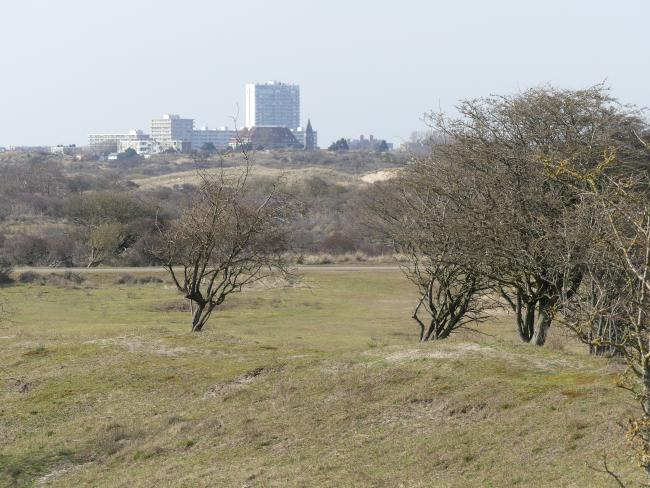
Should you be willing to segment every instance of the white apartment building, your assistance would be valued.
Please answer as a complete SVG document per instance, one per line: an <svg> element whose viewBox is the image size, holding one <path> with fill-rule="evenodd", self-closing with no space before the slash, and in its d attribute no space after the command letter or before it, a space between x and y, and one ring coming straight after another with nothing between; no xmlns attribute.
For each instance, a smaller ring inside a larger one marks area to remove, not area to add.
<svg viewBox="0 0 650 488"><path fill-rule="evenodd" d="M267 126L278 126L293 129L300 127L300 93L299 86L294 84L288 84L276 81L271 81L264 83L248 83L245 90L246 114L246 127Z"/></svg>
<svg viewBox="0 0 650 488"><path fill-rule="evenodd" d="M230 141L235 137L238 132L227 127L222 127L218 129L209 129L206 127L202 127L192 131L190 142L192 150L200 150L205 144L210 143L214 145L216 149L222 149L227 148Z"/></svg>
<svg viewBox="0 0 650 488"><path fill-rule="evenodd" d="M108 151L112 152L116 151L120 140L124 140L128 138L128 134L120 133L122 134L88 134L88 145L90 149L103 152Z"/></svg>
<svg viewBox="0 0 650 488"><path fill-rule="evenodd" d="M160 147L158 143L150 138L145 139L131 140L123 140L119 141L118 148L118 152L121 153L125 152L128 149L132 149L139 155L143 155L154 154L160 152Z"/></svg>
<svg viewBox="0 0 650 488"><path fill-rule="evenodd" d="M91 150L101 152L115 152L119 149L120 141L133 141L146 140L150 139L150 136L142 131L133 129L127 133L117 134L88 134L88 145Z"/></svg>
<svg viewBox="0 0 650 488"><path fill-rule="evenodd" d="M193 150L201 150L205 143L210 143L214 145L216 149L222 149L227 148L229 143L236 135L236 131L227 127L222 127L218 129L210 129L204 126L198 129L194 128L194 119L185 119L175 114L166 114L160 119L156 119L152 120L151 137L157 143L160 150L172 149L183 152Z"/></svg>
<svg viewBox="0 0 650 488"><path fill-rule="evenodd" d="M164 114L161 119L153 119L151 125L151 136L160 146L162 150L179 147L179 143L190 143L194 126L194 120L181 118L178 114Z"/></svg>

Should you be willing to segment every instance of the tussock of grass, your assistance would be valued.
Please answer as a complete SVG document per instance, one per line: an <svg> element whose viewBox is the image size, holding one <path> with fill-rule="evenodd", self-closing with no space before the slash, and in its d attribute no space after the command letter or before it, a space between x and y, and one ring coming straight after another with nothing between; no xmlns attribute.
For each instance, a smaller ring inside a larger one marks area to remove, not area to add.
<svg viewBox="0 0 650 488"><path fill-rule="evenodd" d="M145 284L157 284L164 283L164 279L158 276L149 275L145 276L138 276L131 274L123 274L113 282L117 285L123 285L128 284L132 285Z"/></svg>
<svg viewBox="0 0 650 488"><path fill-rule="evenodd" d="M79 274L69 271L61 273L55 273L43 274L30 271L25 271L18 275L17 281L22 284L30 284L49 285L61 288L77 288L82 284L86 287L95 286L85 278Z"/></svg>
<svg viewBox="0 0 650 488"><path fill-rule="evenodd" d="M305 265L319 265L342 264L356 265L363 264L387 264L394 265L398 262L403 260L403 256L399 255L391 255L387 254L374 256L358 251L353 253L332 254L330 253L306 254L296 255L291 257L296 264Z"/></svg>

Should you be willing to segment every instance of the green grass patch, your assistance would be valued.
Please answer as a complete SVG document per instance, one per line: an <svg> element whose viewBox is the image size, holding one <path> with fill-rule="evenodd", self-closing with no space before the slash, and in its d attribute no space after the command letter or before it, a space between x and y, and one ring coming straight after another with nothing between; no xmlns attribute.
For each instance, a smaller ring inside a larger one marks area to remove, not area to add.
<svg viewBox="0 0 650 488"><path fill-rule="evenodd" d="M420 345L410 315L415 294L397 270L340 271L334 270L308 271L302 285L278 290L260 288L232 296L201 334L190 333L189 313L169 283L115 284L116 274L100 273L86 275L92 286L17 285L0 289L14 313L12 322L0 328L0 486L75 486L182 487L193 486L416 486L612 486L609 479L590 470L606 453L610 467L630 481L641 479L617 422L629 414L631 406L626 393L614 387L615 374L607 360L588 357L573 347L561 351L518 344L510 317L500 316L484 326L488 336L464 333L443 342Z"/></svg>

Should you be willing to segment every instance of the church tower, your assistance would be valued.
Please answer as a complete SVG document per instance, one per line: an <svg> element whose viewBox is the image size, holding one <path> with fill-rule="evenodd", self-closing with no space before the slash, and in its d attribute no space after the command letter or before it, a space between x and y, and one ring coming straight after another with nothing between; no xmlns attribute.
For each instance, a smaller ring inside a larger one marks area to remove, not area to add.
<svg viewBox="0 0 650 488"><path fill-rule="evenodd" d="M308 121L305 133L305 151L314 151L316 148L315 134L312 127L310 119Z"/></svg>

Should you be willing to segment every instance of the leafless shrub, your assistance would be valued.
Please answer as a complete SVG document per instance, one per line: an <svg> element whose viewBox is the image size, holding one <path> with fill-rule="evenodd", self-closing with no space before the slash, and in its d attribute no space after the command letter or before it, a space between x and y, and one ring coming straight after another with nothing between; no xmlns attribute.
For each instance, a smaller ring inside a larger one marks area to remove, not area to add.
<svg viewBox="0 0 650 488"><path fill-rule="evenodd" d="M415 164L389 182L378 186L367 205L368 212L366 222L379 238L387 239L395 251L401 254L405 259L400 265L406 277L417 287L420 297L411 317L418 323L420 341L444 339L456 330L471 323L479 323L486 318L484 312L490 305L486 299L490 284L481 272L481 263L464 250L465 243L460 236L466 232L463 212L453 199L430 191L425 176L428 170L422 166Z"/></svg>
<svg viewBox="0 0 650 488"><path fill-rule="evenodd" d="M151 276L144 276L137 279L137 283L142 284L155 284L164 283L164 279L161 278L157 276L153 276L149 275Z"/></svg>
<svg viewBox="0 0 650 488"><path fill-rule="evenodd" d="M61 274L57 273L51 273L46 276L43 276L43 283L47 283L49 285L61 288L79 288L80 285L85 283L85 287L90 287L94 286L85 279L85 278L78 274L69 271Z"/></svg>
<svg viewBox="0 0 650 488"><path fill-rule="evenodd" d="M72 282L76 284L80 284L86 281L86 277L85 279L82 275L69 271L67 271L60 274L54 273L53 273L49 276L60 276L66 280Z"/></svg>
<svg viewBox="0 0 650 488"><path fill-rule="evenodd" d="M394 241L396 250L410 255L412 264L426 257L429 275L435 269L444 283L451 276L462 279L472 278L489 285L514 310L517 329L522 340L538 345L544 344L552 320L562 305L561 295L575 293L583 279L583 260L588 251L588 234L592 230L578 211L580 199L574 190L549 176L547 160L568 160L585 171L599 166L605 151L615 149L625 167L641 160L639 144L632 132L644 125L636 110L618 105L602 85L582 90L564 90L548 87L532 89L513 96L497 96L460 102L458 117L432 113L428 121L445 142L431 147L430 153L413 161L396 180L385 186L386 196L378 195L370 206L383 222L385 235ZM462 266L462 272L452 272L448 265ZM425 286L428 280L422 279L419 286Z"/></svg>
<svg viewBox="0 0 650 488"><path fill-rule="evenodd" d="M4 257L0 256L0 286L10 284L14 282L13 275L13 267L10 261Z"/></svg>
<svg viewBox="0 0 650 488"><path fill-rule="evenodd" d="M153 311L166 312L186 312L191 311L190 302L186 299L178 299L159 304L154 305L152 308Z"/></svg>
<svg viewBox="0 0 650 488"><path fill-rule="evenodd" d="M628 437L635 445L640 463L650 478L650 198L650 176L642 164L631 168L625 159L620 159L615 151L607 151L600 165L590 169L581 168L570 160L551 161L549 165L552 176L575 190L581 197L581 204L589 209L587 224L596 231L590 233L589 252L583 262L585 279L582 286L573 293L563 293L563 322L596 353L616 353L624 359L628 367L619 385L633 393L641 409L641 415L630 420ZM645 146L645 141L638 139Z"/></svg>
<svg viewBox="0 0 650 488"><path fill-rule="evenodd" d="M27 284L32 283L40 283L44 281L43 276L38 273L30 271L26 271L19 274L17 279L19 283Z"/></svg>
<svg viewBox="0 0 650 488"><path fill-rule="evenodd" d="M248 163L239 175L229 179L222 170L216 177L200 171L201 184L192 200L177 220L165 227L160 226L160 241L150 249L152 254L169 273L175 285L192 304L192 331L201 331L216 308L222 305L227 296L237 292L277 273L288 277L290 273L287 253L292 247L289 225L296 214L296 208L289 197L281 191L278 181L264 192L255 192L248 182L251 168Z"/></svg>

